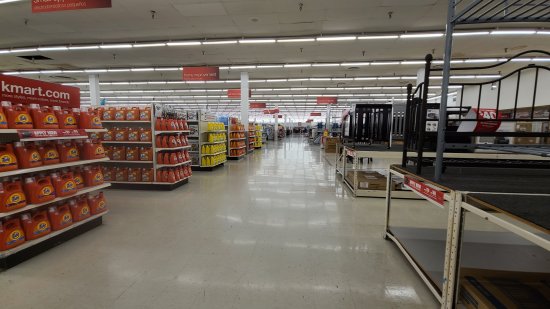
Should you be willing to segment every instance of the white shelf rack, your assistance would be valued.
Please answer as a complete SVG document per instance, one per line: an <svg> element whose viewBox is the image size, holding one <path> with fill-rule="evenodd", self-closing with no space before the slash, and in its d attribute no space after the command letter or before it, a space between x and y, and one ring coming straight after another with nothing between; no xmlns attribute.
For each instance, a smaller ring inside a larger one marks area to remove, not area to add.
<svg viewBox="0 0 550 309"><path fill-rule="evenodd" d="M174 165L170 164L157 164L157 168L172 167L176 167L190 164L192 161L190 160L188 161L186 161L181 163L173 164Z"/></svg>
<svg viewBox="0 0 550 309"><path fill-rule="evenodd" d="M25 174L38 172L51 170L69 167L75 166L84 165L109 161L109 158L101 158L103 159L85 160L81 160L73 162L64 163L48 165L44 165L39 167L24 169L20 169L12 171L2 172L0 173L0 177L6 177Z"/></svg>
<svg viewBox="0 0 550 309"><path fill-rule="evenodd" d="M246 137L242 137L244 138L232 138L228 139L231 141L240 140L246 140Z"/></svg>
<svg viewBox="0 0 550 309"><path fill-rule="evenodd" d="M153 143L150 141L102 141L103 144L133 144L146 145L150 145Z"/></svg>
<svg viewBox="0 0 550 309"><path fill-rule="evenodd" d="M135 161L117 160L110 160L107 162L112 163L119 163L136 164L151 164L154 162L152 161Z"/></svg>
<svg viewBox="0 0 550 309"><path fill-rule="evenodd" d="M58 202L76 197L85 194L103 189L107 188L111 186L109 183L105 183L97 186L83 188L83 189L79 190L74 194L70 196L56 198L50 201L38 204L30 204L22 208L14 210L10 212L0 213L0 219L6 217L21 213L41 207L49 204L53 204Z"/></svg>
<svg viewBox="0 0 550 309"><path fill-rule="evenodd" d="M172 130L168 131L155 131L155 135L165 134L169 134L186 133L190 133L190 130Z"/></svg>
<svg viewBox="0 0 550 309"><path fill-rule="evenodd" d="M186 145L186 146L177 147L173 148L156 148L155 151L157 152L164 151L168 151L183 150L190 149L191 147L190 145Z"/></svg>
<svg viewBox="0 0 550 309"><path fill-rule="evenodd" d="M201 156L213 156L221 154L225 154L227 152L225 151L220 151L222 152L218 152L213 154L202 154L201 152Z"/></svg>
<svg viewBox="0 0 550 309"><path fill-rule="evenodd" d="M246 148L247 146L246 145L244 146L232 148L229 149L231 150L236 150Z"/></svg>
<svg viewBox="0 0 550 309"><path fill-rule="evenodd" d="M226 143L226 140L221 140L223 141L211 142L204 142L200 144L202 145L210 145L219 144Z"/></svg>
<svg viewBox="0 0 550 309"><path fill-rule="evenodd" d="M124 124L139 123L143 124L144 123L151 123L151 121L149 120L130 120L132 121L126 120L103 120L100 122L105 123L119 123Z"/></svg>

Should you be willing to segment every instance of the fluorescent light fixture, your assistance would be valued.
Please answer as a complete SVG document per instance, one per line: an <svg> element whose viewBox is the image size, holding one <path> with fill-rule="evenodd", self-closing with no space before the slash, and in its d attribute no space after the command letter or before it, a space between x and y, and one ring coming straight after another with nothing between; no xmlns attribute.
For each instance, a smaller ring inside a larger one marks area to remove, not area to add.
<svg viewBox="0 0 550 309"><path fill-rule="evenodd" d="M515 58L510 61L512 62L531 62L534 60L531 58Z"/></svg>
<svg viewBox="0 0 550 309"><path fill-rule="evenodd" d="M482 59L468 59L464 60L464 63L485 63L498 62L498 59L494 58L486 58Z"/></svg>
<svg viewBox="0 0 550 309"><path fill-rule="evenodd" d="M132 70L128 69L109 69L106 71L111 72L128 72Z"/></svg>
<svg viewBox="0 0 550 309"><path fill-rule="evenodd" d="M65 46L50 46L48 47L39 47L38 50L41 51L65 51L69 49Z"/></svg>
<svg viewBox="0 0 550 309"><path fill-rule="evenodd" d="M400 79L403 80L416 80L417 78L417 76L401 76Z"/></svg>
<svg viewBox="0 0 550 309"><path fill-rule="evenodd" d="M289 68L306 67L311 67L311 64L307 64L305 63L303 64L285 64L284 66L285 68Z"/></svg>
<svg viewBox="0 0 550 309"><path fill-rule="evenodd" d="M335 77L337 78L332 78L333 81L351 81L355 79L351 78L341 78Z"/></svg>
<svg viewBox="0 0 550 309"><path fill-rule="evenodd" d="M57 74L62 73L62 70L41 70L40 73L43 74Z"/></svg>
<svg viewBox="0 0 550 309"><path fill-rule="evenodd" d="M40 71L23 71L25 72L20 72L20 74L25 75L29 75L40 74Z"/></svg>
<svg viewBox="0 0 550 309"><path fill-rule="evenodd" d="M534 30L493 30L492 32L491 30L491 35L525 35L534 34L537 32Z"/></svg>
<svg viewBox="0 0 550 309"><path fill-rule="evenodd" d="M359 81L372 80L377 80L377 77L357 77L353 79Z"/></svg>
<svg viewBox="0 0 550 309"><path fill-rule="evenodd" d="M233 66L230 66L230 69L256 69L256 66L254 65L237 65Z"/></svg>
<svg viewBox="0 0 550 309"><path fill-rule="evenodd" d="M324 37L317 37L316 40L319 41L343 41L356 40L357 38L357 36L328 36Z"/></svg>
<svg viewBox="0 0 550 309"><path fill-rule="evenodd" d="M338 63L316 63L311 65L314 67L336 67L342 65Z"/></svg>
<svg viewBox="0 0 550 309"><path fill-rule="evenodd" d="M0 54L7 54L11 52L9 49L2 49L4 50L0 50Z"/></svg>
<svg viewBox="0 0 550 309"><path fill-rule="evenodd" d="M245 44L254 44L271 43L276 43L276 39L243 39L238 41L240 42L238 43Z"/></svg>
<svg viewBox="0 0 550 309"><path fill-rule="evenodd" d="M265 81L270 82L286 82L289 80L285 79L268 79Z"/></svg>
<svg viewBox="0 0 550 309"><path fill-rule="evenodd" d="M379 65L397 65L401 63L397 61L393 62L376 61L374 62L373 62L370 64L374 66Z"/></svg>
<svg viewBox="0 0 550 309"><path fill-rule="evenodd" d="M401 33L400 38L406 39L411 38L434 38L443 37L444 34L442 33L415 33L411 34L402 34Z"/></svg>
<svg viewBox="0 0 550 309"><path fill-rule="evenodd" d="M392 76L390 77L379 77L378 80L398 80L402 78L398 76Z"/></svg>
<svg viewBox="0 0 550 309"><path fill-rule="evenodd" d="M4 72L1 74L6 75L18 75L21 73L17 71L12 71L14 72Z"/></svg>
<svg viewBox="0 0 550 309"><path fill-rule="evenodd" d="M453 37L456 36L475 36L484 35L488 35L491 33L488 31L473 31L469 32L455 32L453 33Z"/></svg>
<svg viewBox="0 0 550 309"><path fill-rule="evenodd" d="M165 43L136 43L132 45L136 48L155 47L164 47L168 45Z"/></svg>
<svg viewBox="0 0 550 309"><path fill-rule="evenodd" d="M107 44L105 45L100 45L100 48L105 49L117 49L132 48L132 44Z"/></svg>
<svg viewBox="0 0 550 309"><path fill-rule="evenodd" d="M83 70L87 73L100 73L107 72L107 70L105 69L85 69L87 70Z"/></svg>
<svg viewBox="0 0 550 309"><path fill-rule="evenodd" d="M473 79L477 77L474 75L453 75L455 76L450 76L450 79Z"/></svg>
<svg viewBox="0 0 550 309"><path fill-rule="evenodd" d="M258 70L259 69L270 68L282 68L285 66L281 65L257 65Z"/></svg>
<svg viewBox="0 0 550 309"><path fill-rule="evenodd" d="M35 48L14 48L16 49L11 49L11 53L33 52L37 51L37 49Z"/></svg>
<svg viewBox="0 0 550 309"><path fill-rule="evenodd" d="M287 80L290 82L298 82L307 81L310 79L306 78L292 78Z"/></svg>
<svg viewBox="0 0 550 309"><path fill-rule="evenodd" d="M253 79L248 81L250 82L248 83L263 83L267 81L264 79Z"/></svg>
<svg viewBox="0 0 550 309"><path fill-rule="evenodd" d="M330 78L309 78L310 81L329 81L332 79Z"/></svg>
<svg viewBox="0 0 550 309"><path fill-rule="evenodd" d="M219 41L205 41L201 43L204 45L223 45L232 44L236 44L239 42L236 40L221 40Z"/></svg>
<svg viewBox="0 0 550 309"><path fill-rule="evenodd" d="M396 39L400 37L397 35L368 35L366 36L361 36L357 37L357 39L362 40L368 40L385 39Z"/></svg>
<svg viewBox="0 0 550 309"><path fill-rule="evenodd" d="M98 49L100 48L99 45L84 45L80 46L69 46L68 49L71 50L87 50Z"/></svg>
<svg viewBox="0 0 550 309"><path fill-rule="evenodd" d="M16 2L23 1L21 0L0 0L0 4L4 4Z"/></svg>
<svg viewBox="0 0 550 309"><path fill-rule="evenodd" d="M165 44L168 46L194 46L201 45L201 42L197 41L172 41L174 42L169 42Z"/></svg>
<svg viewBox="0 0 550 309"><path fill-rule="evenodd" d="M167 83L164 81L150 81L146 83L149 84L156 84L163 85Z"/></svg>
<svg viewBox="0 0 550 309"><path fill-rule="evenodd" d="M180 68L174 67L163 67L159 68L155 68L155 71L179 71Z"/></svg>
<svg viewBox="0 0 550 309"><path fill-rule="evenodd" d="M63 70L63 73L70 74L84 73L84 70Z"/></svg>
<svg viewBox="0 0 550 309"><path fill-rule="evenodd" d="M550 31L538 31L535 33L542 35L550 35Z"/></svg>
<svg viewBox="0 0 550 309"><path fill-rule="evenodd" d="M344 66L368 66L372 63L370 62L345 62L340 65Z"/></svg>
<svg viewBox="0 0 550 309"><path fill-rule="evenodd" d="M153 71L156 69L152 68L132 68L131 71L134 72L140 72Z"/></svg>
<svg viewBox="0 0 550 309"><path fill-rule="evenodd" d="M403 65L420 65L425 64L425 61L401 61L400 64Z"/></svg>
<svg viewBox="0 0 550 309"><path fill-rule="evenodd" d="M306 42L314 42L315 40L315 38L295 38L293 39L278 39L277 42L280 43L289 43Z"/></svg>
<svg viewBox="0 0 550 309"><path fill-rule="evenodd" d="M484 79L495 78L499 78L502 76L497 74L490 75L492 74L488 74L484 75L476 75L475 78L478 79Z"/></svg>

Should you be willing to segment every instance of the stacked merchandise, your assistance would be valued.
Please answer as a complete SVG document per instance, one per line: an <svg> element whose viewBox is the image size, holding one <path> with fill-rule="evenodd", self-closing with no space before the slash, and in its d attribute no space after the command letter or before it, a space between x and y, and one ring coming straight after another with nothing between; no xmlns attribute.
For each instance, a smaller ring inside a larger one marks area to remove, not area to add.
<svg viewBox="0 0 550 309"><path fill-rule="evenodd" d="M238 118L230 118L228 126L229 146L228 159L239 159L243 157L243 156L247 154L247 147L245 126L239 122Z"/></svg>
<svg viewBox="0 0 550 309"><path fill-rule="evenodd" d="M258 124L256 124L255 127L255 142L254 146L256 149L261 148L262 148L263 144L263 140L262 136L263 132L263 128L262 125Z"/></svg>
<svg viewBox="0 0 550 309"><path fill-rule="evenodd" d="M248 153L252 152L255 148L256 139L256 135L255 124L253 123L249 123L248 134Z"/></svg>
<svg viewBox="0 0 550 309"><path fill-rule="evenodd" d="M200 112L188 113L188 118L194 118L194 131L192 130L190 143L191 149L190 151L193 168L199 170L211 170L215 167L219 166L226 162L226 156L227 148L226 144L227 140L227 134L225 129L225 125L221 122L215 122L216 117L212 114L200 111Z"/></svg>
<svg viewBox="0 0 550 309"><path fill-rule="evenodd" d="M96 134L104 132L99 115L94 110L84 109L65 109L57 106L23 105L13 105L9 102L2 102L0 110L0 134L3 142L0 146L0 221L0 267L27 259L36 254L26 250L55 236L58 242L68 238L66 231L80 225L96 224L107 211L103 193L92 193L110 186L105 184L101 167L88 165L108 160L102 143L97 138L90 138L89 134ZM41 247L52 247L53 243ZM73 233L78 234L84 231Z"/></svg>

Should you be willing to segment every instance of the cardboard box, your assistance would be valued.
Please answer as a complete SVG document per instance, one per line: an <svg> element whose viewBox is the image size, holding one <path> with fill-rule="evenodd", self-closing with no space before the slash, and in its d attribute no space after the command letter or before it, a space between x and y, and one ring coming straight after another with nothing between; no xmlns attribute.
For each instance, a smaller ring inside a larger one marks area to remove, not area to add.
<svg viewBox="0 0 550 309"><path fill-rule="evenodd" d="M357 188L365 190L379 190L386 191L386 186L387 178L383 175L377 172L369 171L357 171ZM354 184L353 180L354 180L353 172L348 172L346 176L346 180L352 185ZM396 186L394 182L392 190L395 190Z"/></svg>
<svg viewBox="0 0 550 309"><path fill-rule="evenodd" d="M339 138L335 137L325 137L324 145L325 153L336 153L336 146L339 140Z"/></svg>
<svg viewBox="0 0 550 309"><path fill-rule="evenodd" d="M512 272L474 269L461 269L460 294L460 301L467 309L498 309L502 308L513 309L527 308L531 309L542 308L550 308L550 274L540 273Z"/></svg>

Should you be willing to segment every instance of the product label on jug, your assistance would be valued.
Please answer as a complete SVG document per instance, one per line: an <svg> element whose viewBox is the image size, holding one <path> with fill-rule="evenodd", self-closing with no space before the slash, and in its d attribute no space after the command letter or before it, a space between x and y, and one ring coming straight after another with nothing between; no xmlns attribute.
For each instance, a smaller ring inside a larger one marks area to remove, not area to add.
<svg viewBox="0 0 550 309"><path fill-rule="evenodd" d="M79 153L78 149L74 148L71 148L68 152L68 158L71 159L75 159L79 158Z"/></svg>
<svg viewBox="0 0 550 309"><path fill-rule="evenodd" d="M16 160L14 156L7 154L3 154L5 155L0 156L0 166L3 167L11 166L16 165Z"/></svg>
<svg viewBox="0 0 550 309"><path fill-rule="evenodd" d="M64 121L64 125L67 126L71 126L76 125L76 118L73 116L67 116Z"/></svg>
<svg viewBox="0 0 550 309"><path fill-rule="evenodd" d="M95 154L98 155L104 155L105 152L103 147L102 146L98 146L96 149Z"/></svg>
<svg viewBox="0 0 550 309"><path fill-rule="evenodd" d="M45 186L40 190L39 197L41 198L49 196L53 194L54 190L52 186Z"/></svg>
<svg viewBox="0 0 550 309"><path fill-rule="evenodd" d="M81 209L80 216L80 217L84 217L88 215L90 212L90 211L89 207L84 207Z"/></svg>
<svg viewBox="0 0 550 309"><path fill-rule="evenodd" d="M97 173L94 177L95 184L96 183L98 183L103 181L104 180L103 178L103 174L101 173Z"/></svg>
<svg viewBox="0 0 550 309"><path fill-rule="evenodd" d="M115 119L118 120L124 120L124 113L123 113L119 111L115 112Z"/></svg>
<svg viewBox="0 0 550 309"><path fill-rule="evenodd" d="M13 230L8 236L6 242L7 245L11 245L18 242L19 241L24 238L24 234L23 231L19 230Z"/></svg>
<svg viewBox="0 0 550 309"><path fill-rule="evenodd" d="M92 118L92 125L95 127L99 127L100 129L102 125L101 123L101 119L98 117L96 116Z"/></svg>
<svg viewBox="0 0 550 309"><path fill-rule="evenodd" d="M134 132L130 133L129 132L128 139L130 141L137 141L138 139L138 134Z"/></svg>
<svg viewBox="0 0 550 309"><path fill-rule="evenodd" d="M25 124L32 124L32 120L30 116L27 114L20 114L16 117L15 122L15 123L20 125Z"/></svg>
<svg viewBox="0 0 550 309"><path fill-rule="evenodd" d="M7 125L7 120L4 114L0 113L0 125Z"/></svg>
<svg viewBox="0 0 550 309"><path fill-rule="evenodd" d="M62 189L62 192L68 192L76 190L76 183L73 181L67 181Z"/></svg>
<svg viewBox="0 0 550 309"><path fill-rule="evenodd" d="M103 119L106 120L114 120L111 117L111 113L108 111L104 111L103 114Z"/></svg>
<svg viewBox="0 0 550 309"><path fill-rule="evenodd" d="M53 160L57 160L59 157L59 155L57 151L55 150L50 150L45 153L45 155L44 160L49 161Z"/></svg>
<svg viewBox="0 0 550 309"><path fill-rule="evenodd" d="M14 193L8 197L6 203L6 207L8 208L16 206L22 203L26 202L25 196L21 193Z"/></svg>
<svg viewBox="0 0 550 309"><path fill-rule="evenodd" d="M34 230L33 233L35 235L39 235L50 231L50 226L49 222L45 221L41 221L36 225Z"/></svg>
<svg viewBox="0 0 550 309"><path fill-rule="evenodd" d="M43 124L48 125L57 125L58 123L58 122L57 118L53 115L50 114L50 115L45 116L43 120Z"/></svg>
<svg viewBox="0 0 550 309"><path fill-rule="evenodd" d="M79 177L74 177L74 181L77 186L81 185L83 182L83 178L78 176Z"/></svg>
<svg viewBox="0 0 550 309"><path fill-rule="evenodd" d="M62 221L61 220L61 225L65 225L68 224L72 222L72 218L71 214L67 212L68 213L63 214Z"/></svg>
<svg viewBox="0 0 550 309"><path fill-rule="evenodd" d="M104 202L103 200L99 202L98 205L98 209L102 210L105 209L106 205L105 200Z"/></svg>
<svg viewBox="0 0 550 309"><path fill-rule="evenodd" d="M39 153L37 152L32 152L30 158L30 162L33 163L41 161L41 158Z"/></svg>

